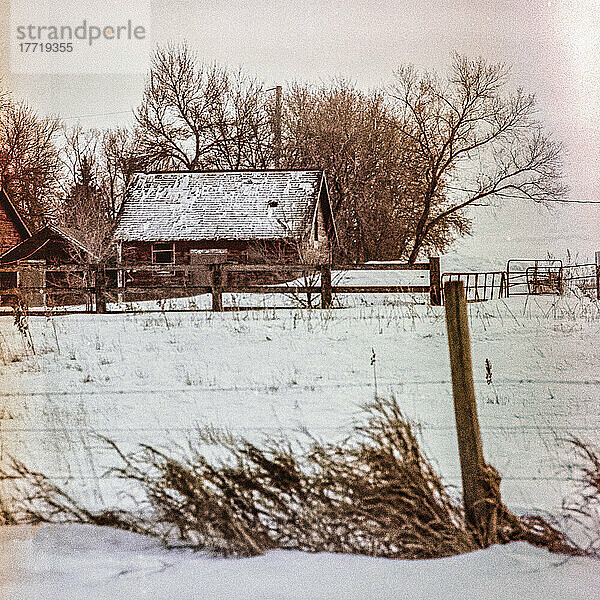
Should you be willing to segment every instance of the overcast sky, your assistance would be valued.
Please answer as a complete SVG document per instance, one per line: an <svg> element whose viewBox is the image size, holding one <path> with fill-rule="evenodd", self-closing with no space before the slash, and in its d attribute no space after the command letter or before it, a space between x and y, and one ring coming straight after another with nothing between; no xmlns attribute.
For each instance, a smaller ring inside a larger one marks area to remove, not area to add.
<svg viewBox="0 0 600 600"><path fill-rule="evenodd" d="M512 83L536 94L544 126L563 142L569 155L565 171L573 200L600 200L600 0L507 0L443 0L397 1L284 0L258 1L183 0L152 2L152 38L155 43L186 40L203 59L243 68L272 85L296 80L318 82L342 76L365 88L391 83L395 68L404 63L445 72L452 50L512 64ZM566 247L587 253L600 248L599 230L600 212L596 206L569 206L552 214L534 207L522 207L514 203L502 209L483 209L475 219L474 238L462 246L466 253L485 251L502 263L508 256L524 253L543 255L548 251L563 252ZM23 98L42 113L52 113L89 126L121 125L131 121L128 112L139 103L144 78L140 75L44 75L10 76L7 58L3 77L16 97ZM8 7L3 5L1 21L8 22ZM6 57L7 45L3 36L0 49Z"/></svg>

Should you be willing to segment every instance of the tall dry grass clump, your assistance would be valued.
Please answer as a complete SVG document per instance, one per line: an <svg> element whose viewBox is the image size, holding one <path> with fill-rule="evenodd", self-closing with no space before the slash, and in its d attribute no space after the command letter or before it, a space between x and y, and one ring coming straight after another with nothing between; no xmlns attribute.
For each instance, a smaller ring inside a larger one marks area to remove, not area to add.
<svg viewBox="0 0 600 600"><path fill-rule="evenodd" d="M124 454L114 442L104 440L119 455L120 465L109 473L143 489L143 499L134 511L110 510L100 512L88 510L41 474L29 471L22 463L14 462L11 476L18 478L23 493L13 516L14 520L78 522L108 525L162 538L168 546L185 546L225 556L254 556L275 548L348 553L382 557L418 559L443 557L468 552L482 547L480 539L467 520L462 504L450 493L421 449L410 423L403 416L395 400L377 399L365 407L366 419L355 426L351 435L339 444L323 443L306 434L307 443L269 438L260 446L217 429L203 428L184 453L173 454L145 444L136 452ZM585 553L555 527L540 517L510 517L511 539L522 539L558 552L577 554ZM207 446L211 446L217 458L207 459Z"/></svg>
<svg viewBox="0 0 600 600"><path fill-rule="evenodd" d="M41 474L29 471L24 464L14 460L9 477L18 480L21 493L14 518L20 521L80 522L109 525L160 537L169 545L184 545L226 556L253 556L275 548L339 552L398 558L430 558L468 552L478 546L466 522L461 504L451 496L427 458L423 454L410 424L403 416L394 400L377 399L366 408L367 421L356 425L352 435L339 444L324 444L306 434L307 442L267 439L261 446L212 428L201 429L182 457L145 444L135 453L123 453L111 440L104 440L119 456L121 464L110 473L142 487L144 498L135 513L117 510L92 512ZM207 446L212 446L219 458L206 459Z"/></svg>
<svg viewBox="0 0 600 600"><path fill-rule="evenodd" d="M577 531L587 552L593 556L600 557L600 449L576 437L570 437L567 441L574 453L574 459L569 466L569 470L573 478L578 484L578 491L563 503L564 516L572 528Z"/></svg>

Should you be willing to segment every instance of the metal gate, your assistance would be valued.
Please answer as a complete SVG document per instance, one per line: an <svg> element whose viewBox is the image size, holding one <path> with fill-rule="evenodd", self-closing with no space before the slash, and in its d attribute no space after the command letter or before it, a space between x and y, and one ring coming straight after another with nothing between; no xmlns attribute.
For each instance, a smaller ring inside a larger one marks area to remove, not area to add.
<svg viewBox="0 0 600 600"><path fill-rule="evenodd" d="M501 298L507 296L507 277L505 272L497 271L495 272L450 272L442 274L442 291L446 282L451 281L462 281L468 301L475 302L490 300L497 298Z"/></svg>
<svg viewBox="0 0 600 600"><path fill-rule="evenodd" d="M562 293L563 274L563 265L562 260L554 259L543 259L539 260L523 259L512 259L507 262L507 295L511 296L537 294L535 295L548 294L558 294Z"/></svg>

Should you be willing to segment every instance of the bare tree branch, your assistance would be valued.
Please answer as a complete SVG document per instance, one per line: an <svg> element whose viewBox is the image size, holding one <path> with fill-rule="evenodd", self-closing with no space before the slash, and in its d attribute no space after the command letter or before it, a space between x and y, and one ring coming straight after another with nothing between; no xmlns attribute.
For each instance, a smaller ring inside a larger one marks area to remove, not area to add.
<svg viewBox="0 0 600 600"><path fill-rule="evenodd" d="M450 75L445 83L427 73L419 79L412 68L404 68L397 72L396 84L391 93L402 120L401 133L415 143L424 163L428 165L423 178L426 184L409 262L416 260L428 236L448 218L456 215L469 206L494 196L501 197L509 190L513 196L539 202L564 198L566 190L561 181L562 147L543 134L535 116L535 98L519 89L514 94L505 94L509 70L502 64L491 64L481 59L471 60L455 54ZM462 193L451 199L445 189L448 179L457 176L465 164L474 165L474 158L485 155L486 163L479 168L477 191ZM434 205L434 197L445 197L445 205Z"/></svg>

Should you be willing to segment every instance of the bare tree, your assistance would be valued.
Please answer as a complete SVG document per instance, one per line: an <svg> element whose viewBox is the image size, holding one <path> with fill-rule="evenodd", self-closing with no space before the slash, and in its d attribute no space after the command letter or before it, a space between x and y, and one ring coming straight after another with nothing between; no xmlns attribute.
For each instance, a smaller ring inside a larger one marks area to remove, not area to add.
<svg viewBox="0 0 600 600"><path fill-rule="evenodd" d="M262 84L240 72L232 73L218 66L202 64L184 44L159 48L155 55L141 106L137 112L136 156L142 167L159 170L184 169L190 171L213 168L237 169L244 168L265 168L271 166L273 159L273 122L275 107L273 95L266 92Z"/></svg>
<svg viewBox="0 0 600 600"><path fill-rule="evenodd" d="M100 169L99 178L99 184L104 196L106 210L110 220L115 221L121 208L127 188L133 174L139 167L133 147L133 141L130 132L125 129L116 129L103 131L100 147L99 158Z"/></svg>
<svg viewBox="0 0 600 600"><path fill-rule="evenodd" d="M264 169L274 165L276 148L274 138L275 100L274 95L267 92L261 83L239 72L234 75L226 75L227 85L221 98L215 105L212 116L212 125L210 129L213 146L209 153L208 162L211 167L231 169L250 168Z"/></svg>
<svg viewBox="0 0 600 600"><path fill-rule="evenodd" d="M496 198L509 197L544 202L563 198L566 190L561 181L561 146L545 135L535 116L535 98L519 89L510 95L506 93L508 70L503 64L490 64L482 59L471 60L455 54L449 78L444 81L431 74L418 75L412 67L399 69L392 93L398 109L403 135L413 142L424 165L422 195L409 261L415 262L429 235L470 206ZM469 179L469 172L473 173L470 186L459 183Z"/></svg>
<svg viewBox="0 0 600 600"><path fill-rule="evenodd" d="M103 139L103 134L97 130L84 130L79 126L64 131L64 142L61 154L66 173L63 183L64 197L61 214L59 220L62 225L74 230L77 236L95 256L101 257L106 253L109 235L114 223L114 218L111 212L110 200L103 192L101 185L105 173L100 162ZM84 261L86 256L74 257Z"/></svg>
<svg viewBox="0 0 600 600"><path fill-rule="evenodd" d="M59 204L57 192L61 175L61 166L55 141L60 126L56 119L38 117L32 109L22 103L16 103L5 95L0 100L0 185L6 188L28 222L34 229L56 215Z"/></svg>
<svg viewBox="0 0 600 600"><path fill-rule="evenodd" d="M212 129L212 115L221 99L227 84L225 73L216 66L208 67L199 64L186 46L176 47L170 46L156 50L141 106L136 115L139 127L138 150L149 167L157 169L179 169L195 170L202 167L206 156L213 148Z"/></svg>
<svg viewBox="0 0 600 600"><path fill-rule="evenodd" d="M418 206L422 199L422 163L411 139L401 134L401 124L386 103L381 92L363 93L343 81L315 89L306 86L295 86L286 96L284 120L284 165L325 169L342 249L346 259L360 261L379 259L397 259L405 255L414 231ZM440 230L429 236L428 241L437 242L443 247L452 237L452 231L456 223L448 220Z"/></svg>

